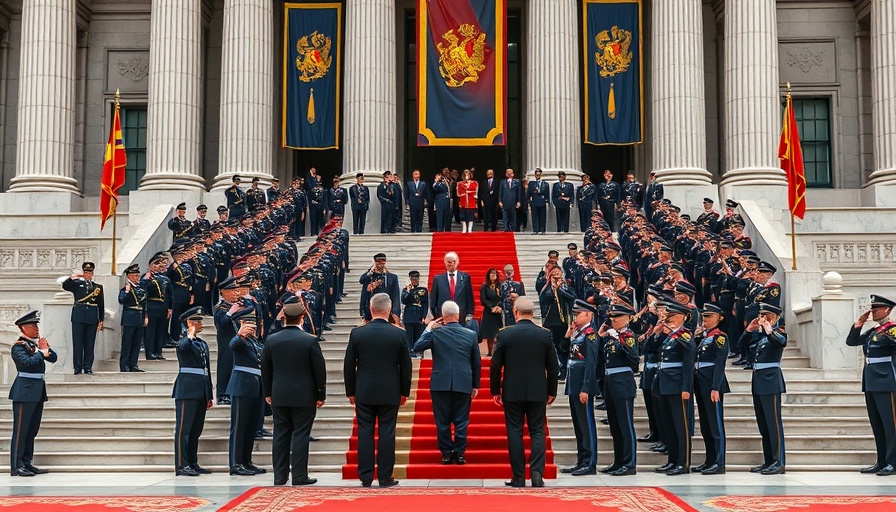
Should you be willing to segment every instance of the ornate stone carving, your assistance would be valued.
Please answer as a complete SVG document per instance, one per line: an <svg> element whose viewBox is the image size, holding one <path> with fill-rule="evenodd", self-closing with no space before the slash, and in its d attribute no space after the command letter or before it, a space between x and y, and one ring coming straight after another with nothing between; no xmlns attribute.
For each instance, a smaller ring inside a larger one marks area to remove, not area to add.
<svg viewBox="0 0 896 512"><path fill-rule="evenodd" d="M119 73L123 76L128 78L136 83L141 82L148 76L149 70L149 61L142 56L136 56L128 60L122 60L118 62Z"/></svg>
<svg viewBox="0 0 896 512"><path fill-rule="evenodd" d="M4 249L0 250L0 270L18 270L22 269L33 270L54 270L61 271L78 270L83 262L89 260L93 249L84 247L82 248L32 248Z"/></svg>
<svg viewBox="0 0 896 512"><path fill-rule="evenodd" d="M807 73L811 70L813 66L823 67L824 63L825 52L822 50L815 52L804 46L801 50L795 53L790 51L786 51L786 59L788 66L792 67L797 66L801 69L803 73Z"/></svg>
<svg viewBox="0 0 896 512"><path fill-rule="evenodd" d="M4 304L0 306L0 325L11 324L31 308L26 304Z"/></svg>
<svg viewBox="0 0 896 512"><path fill-rule="evenodd" d="M869 243L859 242L833 243L817 242L813 244L817 260L822 264L849 264L878 266L883 265L896 265L896 258L894 260L893 243L883 243L877 242Z"/></svg>

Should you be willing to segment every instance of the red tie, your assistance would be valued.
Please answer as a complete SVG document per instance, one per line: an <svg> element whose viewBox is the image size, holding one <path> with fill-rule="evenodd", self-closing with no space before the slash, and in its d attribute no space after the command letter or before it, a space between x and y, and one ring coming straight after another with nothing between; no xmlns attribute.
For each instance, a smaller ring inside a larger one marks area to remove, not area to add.
<svg viewBox="0 0 896 512"><path fill-rule="evenodd" d="M454 275L453 273L449 273L449 287L450 297L452 301L454 300L455 296L455 282Z"/></svg>

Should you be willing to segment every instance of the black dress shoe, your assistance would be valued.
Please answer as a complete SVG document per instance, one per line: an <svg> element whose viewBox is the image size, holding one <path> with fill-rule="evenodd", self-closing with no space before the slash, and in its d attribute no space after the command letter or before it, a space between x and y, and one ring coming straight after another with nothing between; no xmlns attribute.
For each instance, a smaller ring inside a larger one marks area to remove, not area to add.
<svg viewBox="0 0 896 512"><path fill-rule="evenodd" d="M258 467L251 463L242 465L246 468L256 473L254 474L266 474L266 469Z"/></svg>
<svg viewBox="0 0 896 512"><path fill-rule="evenodd" d="M200 474L194 470L189 466L185 466L177 470L176 471L176 476L187 476L196 477Z"/></svg>
<svg viewBox="0 0 896 512"><path fill-rule="evenodd" d="M444 465L448 465L452 464L453 460L452 454L447 454L449 455L443 455L441 459L441 464Z"/></svg>
<svg viewBox="0 0 896 512"><path fill-rule="evenodd" d="M559 472L566 474L572 473L577 470L583 467L585 464L581 463L577 463L576 465L570 467L562 468Z"/></svg>
<svg viewBox="0 0 896 512"><path fill-rule="evenodd" d="M200 474L212 474L212 471L202 467L197 464L193 464L189 466L195 471Z"/></svg>
<svg viewBox="0 0 896 512"><path fill-rule="evenodd" d="M85 369L84 372L86 374L92 375L93 373L92 369Z"/></svg>
<svg viewBox="0 0 896 512"><path fill-rule="evenodd" d="M362 487L368 488L372 486L372 482L370 481L362 481L361 483Z"/></svg>
<svg viewBox="0 0 896 512"><path fill-rule="evenodd" d="M617 469L608 473L612 476L621 476L636 475L637 472L635 467L622 466Z"/></svg>
<svg viewBox="0 0 896 512"><path fill-rule="evenodd" d="M45 469L41 469L36 467L30 463L24 463L23 466L29 471L35 474L36 475L45 474L49 473L49 470Z"/></svg>
<svg viewBox="0 0 896 512"><path fill-rule="evenodd" d="M683 474L687 474L690 472L688 468L684 466L674 466L665 473L669 476L674 476Z"/></svg>
<svg viewBox="0 0 896 512"><path fill-rule="evenodd" d="M747 364L747 361L741 358L734 361L731 364L735 366L742 366Z"/></svg>
<svg viewBox="0 0 896 512"><path fill-rule="evenodd" d="M309 436L309 442L316 442L320 439L313 436Z"/></svg>
<svg viewBox="0 0 896 512"><path fill-rule="evenodd" d="M80 375L82 373L81 370L75 370L74 373L74 375Z"/></svg>
<svg viewBox="0 0 896 512"><path fill-rule="evenodd" d="M513 479L510 481L505 481L505 485L511 487L520 488L525 487L525 480L519 479Z"/></svg>
<svg viewBox="0 0 896 512"><path fill-rule="evenodd" d="M592 475L596 475L596 469L594 466L590 466L586 465L575 471L571 473L571 476L579 476Z"/></svg>
<svg viewBox="0 0 896 512"><path fill-rule="evenodd" d="M602 418L599 422L605 425L609 425L609 421L608 418Z"/></svg>
<svg viewBox="0 0 896 512"><path fill-rule="evenodd" d="M861 469L859 473L866 474L876 473L881 470L884 466L880 464L875 464L875 465Z"/></svg>
<svg viewBox="0 0 896 512"><path fill-rule="evenodd" d="M21 466L17 468L10 471L10 476L32 477L36 474L30 471L24 466Z"/></svg>
<svg viewBox="0 0 896 512"><path fill-rule="evenodd" d="M752 364L748 364L744 366L743 365L742 370L745 370L752 371L754 368Z"/></svg>
<svg viewBox="0 0 896 512"><path fill-rule="evenodd" d="M605 467L598 470L598 472L605 474L608 474L617 469L619 467L612 465L610 465Z"/></svg>
<svg viewBox="0 0 896 512"><path fill-rule="evenodd" d="M760 474L765 475L779 475L785 473L785 466L778 464L774 464L768 467L760 472ZM887 466L891 468L891 474L896 474L896 470L894 470L892 466ZM881 473L879 471L878 475Z"/></svg>
<svg viewBox="0 0 896 512"><path fill-rule="evenodd" d="M382 488L391 487L395 486L399 484L399 481L394 478L391 478L387 480L381 480L378 485Z"/></svg>
<svg viewBox="0 0 896 512"><path fill-rule="evenodd" d="M768 466L764 464L761 465L752 467L749 471L751 472L749 473L759 473L766 469Z"/></svg>
<svg viewBox="0 0 896 512"><path fill-rule="evenodd" d="M155 361L156 360L165 360L167 359L160 354L158 354L154 356Z"/></svg>
<svg viewBox="0 0 896 512"><path fill-rule="evenodd" d="M219 397L217 400L217 404L220 405L231 405L231 401L229 397Z"/></svg>
<svg viewBox="0 0 896 512"><path fill-rule="evenodd" d="M606 403L607 402L603 401L594 406L595 410L597 410L606 411L607 409Z"/></svg>
<svg viewBox="0 0 896 512"><path fill-rule="evenodd" d="M266 437L273 437L273 432L269 430L263 428L258 432L261 436Z"/></svg>
<svg viewBox="0 0 896 512"><path fill-rule="evenodd" d="M655 472L660 473L664 473L676 466L670 462L669 462L665 464L664 465L654 469Z"/></svg>
<svg viewBox="0 0 896 512"><path fill-rule="evenodd" d="M704 470L707 466L707 465L708 464L704 463L702 464L701 464L692 468L694 472L700 472Z"/></svg>
<svg viewBox="0 0 896 512"><path fill-rule="evenodd" d="M702 470L702 474L707 475L725 474L726 470L724 466L721 466L717 464L714 464L707 467Z"/></svg>
<svg viewBox="0 0 896 512"><path fill-rule="evenodd" d="M652 449L651 450L657 453L667 453L668 451L668 447L663 443L659 443L655 446L650 448Z"/></svg>
<svg viewBox="0 0 896 512"><path fill-rule="evenodd" d="M462 455L457 455L456 454L455 459L456 464L461 465L465 465L466 463L465 457Z"/></svg>
<svg viewBox="0 0 896 512"><path fill-rule="evenodd" d="M637 440L639 442L656 442L657 440L654 434L651 432L644 436L638 437Z"/></svg>
<svg viewBox="0 0 896 512"><path fill-rule="evenodd" d="M544 482L543 477L540 472L536 471L532 471L531 478L532 487L539 488L544 487Z"/></svg>
<svg viewBox="0 0 896 512"><path fill-rule="evenodd" d="M230 467L229 474L233 476L252 476L256 474L255 472L243 466L243 465L238 464Z"/></svg>
<svg viewBox="0 0 896 512"><path fill-rule="evenodd" d="M298 486L311 485L316 484L318 480L315 478L311 478L307 476L303 478L298 480L293 480L292 483L293 486Z"/></svg>
<svg viewBox="0 0 896 512"><path fill-rule="evenodd" d="M877 476L888 476L896 474L896 467L895 469L893 465L888 465L880 469L881 470L876 473Z"/></svg>
<svg viewBox="0 0 896 512"><path fill-rule="evenodd" d="M132 367L131 367L130 371L133 372L144 372L146 371L136 366Z"/></svg>

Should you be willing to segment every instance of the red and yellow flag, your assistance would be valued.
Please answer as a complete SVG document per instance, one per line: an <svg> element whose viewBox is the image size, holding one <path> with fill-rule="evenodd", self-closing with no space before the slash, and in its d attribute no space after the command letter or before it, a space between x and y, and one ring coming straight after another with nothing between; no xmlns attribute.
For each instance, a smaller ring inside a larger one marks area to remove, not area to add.
<svg viewBox="0 0 896 512"><path fill-rule="evenodd" d="M116 213L118 202L118 191L125 182L126 153L123 141L118 103L116 101L113 124L110 133L105 152L101 184L101 231L106 221Z"/></svg>
<svg viewBox="0 0 896 512"><path fill-rule="evenodd" d="M791 95L787 94L786 105L778 154L780 160L781 168L785 171L788 183L789 208L793 216L803 219L806 208L805 194L806 190L806 181L803 158Z"/></svg>

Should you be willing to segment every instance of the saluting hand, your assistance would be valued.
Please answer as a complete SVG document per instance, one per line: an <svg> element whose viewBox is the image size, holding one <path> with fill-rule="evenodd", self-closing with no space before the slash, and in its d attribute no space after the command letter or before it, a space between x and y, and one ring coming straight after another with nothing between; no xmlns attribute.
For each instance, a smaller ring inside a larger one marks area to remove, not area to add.
<svg viewBox="0 0 896 512"><path fill-rule="evenodd" d="M868 310L860 316L854 325L854 327L859 328L861 328L870 316L871 312L872 311Z"/></svg>

